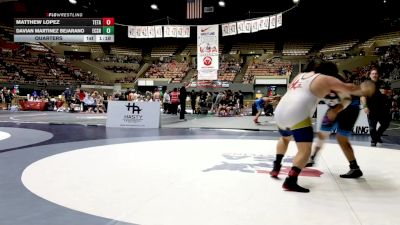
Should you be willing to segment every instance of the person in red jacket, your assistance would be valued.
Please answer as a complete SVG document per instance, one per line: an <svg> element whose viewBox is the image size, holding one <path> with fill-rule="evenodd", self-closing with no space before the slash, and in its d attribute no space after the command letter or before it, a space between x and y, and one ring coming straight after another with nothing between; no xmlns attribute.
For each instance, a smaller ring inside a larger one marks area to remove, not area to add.
<svg viewBox="0 0 400 225"><path fill-rule="evenodd" d="M177 112L178 106L180 102L179 97L179 93L177 88L174 88L170 95L171 95L170 100L171 98L171 114L177 115Z"/></svg>

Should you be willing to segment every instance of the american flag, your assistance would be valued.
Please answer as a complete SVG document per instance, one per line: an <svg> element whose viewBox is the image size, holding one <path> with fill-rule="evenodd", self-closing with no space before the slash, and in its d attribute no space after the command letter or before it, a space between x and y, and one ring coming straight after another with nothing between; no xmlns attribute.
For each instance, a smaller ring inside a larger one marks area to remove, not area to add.
<svg viewBox="0 0 400 225"><path fill-rule="evenodd" d="M198 19L202 18L202 0L187 0L187 19Z"/></svg>

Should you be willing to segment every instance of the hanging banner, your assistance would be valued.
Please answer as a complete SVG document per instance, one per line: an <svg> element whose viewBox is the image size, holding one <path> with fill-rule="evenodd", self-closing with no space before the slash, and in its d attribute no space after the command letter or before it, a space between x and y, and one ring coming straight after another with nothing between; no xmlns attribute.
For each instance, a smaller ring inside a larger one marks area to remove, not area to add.
<svg viewBox="0 0 400 225"><path fill-rule="evenodd" d="M183 38L183 26L178 26L177 29L177 33L176 37L179 38Z"/></svg>
<svg viewBox="0 0 400 225"><path fill-rule="evenodd" d="M155 28L155 37L158 38L162 38L163 37L163 33L162 26L154 26Z"/></svg>
<svg viewBox="0 0 400 225"><path fill-rule="evenodd" d="M245 21L245 26L244 33L250 33L251 32L251 28L252 24L251 21Z"/></svg>
<svg viewBox="0 0 400 225"><path fill-rule="evenodd" d="M177 26L171 26L171 37L177 37Z"/></svg>
<svg viewBox="0 0 400 225"><path fill-rule="evenodd" d="M147 26L143 26L141 27L142 31L141 30L142 33L142 38L148 38L148 27Z"/></svg>
<svg viewBox="0 0 400 225"><path fill-rule="evenodd" d="M252 21L251 22L252 25L251 32L255 33L253 32L258 32L258 20L254 20Z"/></svg>
<svg viewBox="0 0 400 225"><path fill-rule="evenodd" d="M136 38L136 26L128 26L128 38Z"/></svg>
<svg viewBox="0 0 400 225"><path fill-rule="evenodd" d="M183 29L183 37L188 38L190 37L190 26L184 26Z"/></svg>
<svg viewBox="0 0 400 225"><path fill-rule="evenodd" d="M236 35L237 34L237 30L236 23L229 23L229 27L230 35Z"/></svg>
<svg viewBox="0 0 400 225"><path fill-rule="evenodd" d="M278 14L277 13L276 22L276 27L278 27L282 26L282 13Z"/></svg>
<svg viewBox="0 0 400 225"><path fill-rule="evenodd" d="M155 38L155 27L153 26L149 26L147 27L148 33L148 38Z"/></svg>
<svg viewBox="0 0 400 225"><path fill-rule="evenodd" d="M258 29L259 31L264 30L265 30L265 26L264 23L263 18L258 19L256 20L258 25Z"/></svg>
<svg viewBox="0 0 400 225"><path fill-rule="evenodd" d="M226 36L230 35L229 26L229 24L222 24L222 36Z"/></svg>
<svg viewBox="0 0 400 225"><path fill-rule="evenodd" d="M164 33L164 37L172 37L171 32L171 26L165 26L163 27Z"/></svg>
<svg viewBox="0 0 400 225"><path fill-rule="evenodd" d="M274 29L276 26L276 16L274 15L272 16L270 16L269 21L270 19L270 24L269 29Z"/></svg>
<svg viewBox="0 0 400 225"><path fill-rule="evenodd" d="M263 19L264 25L266 30L270 29L269 26L269 17L264 17Z"/></svg>
<svg viewBox="0 0 400 225"><path fill-rule="evenodd" d="M162 30L162 26L128 26L128 37L131 38L162 38L163 36Z"/></svg>
<svg viewBox="0 0 400 225"><path fill-rule="evenodd" d="M240 21L238 22L237 23L237 32L238 34L245 33L244 30L244 21Z"/></svg>
<svg viewBox="0 0 400 225"><path fill-rule="evenodd" d="M208 25L206 26L197 26L197 62L198 76L198 80L217 80L218 76L219 60L219 42L218 38L219 34L219 25Z"/></svg>

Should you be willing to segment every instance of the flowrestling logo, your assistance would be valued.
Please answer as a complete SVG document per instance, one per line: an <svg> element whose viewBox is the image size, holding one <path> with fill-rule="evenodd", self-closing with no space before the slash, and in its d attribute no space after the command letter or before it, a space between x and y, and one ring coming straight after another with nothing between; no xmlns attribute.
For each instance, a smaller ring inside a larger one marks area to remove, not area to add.
<svg viewBox="0 0 400 225"><path fill-rule="evenodd" d="M253 173L268 174L272 170L273 166L273 162L275 159L275 155L266 155L248 154L228 153L224 153L222 156L225 160L220 163L221 164L214 165L209 168L203 170L203 172L224 171L234 171L248 173ZM286 156L282 162L283 165L280 172L280 175L283 176L287 175L291 168L291 164L293 160L294 156ZM320 177L324 173L316 169L306 168L302 170L299 176L314 177Z"/></svg>

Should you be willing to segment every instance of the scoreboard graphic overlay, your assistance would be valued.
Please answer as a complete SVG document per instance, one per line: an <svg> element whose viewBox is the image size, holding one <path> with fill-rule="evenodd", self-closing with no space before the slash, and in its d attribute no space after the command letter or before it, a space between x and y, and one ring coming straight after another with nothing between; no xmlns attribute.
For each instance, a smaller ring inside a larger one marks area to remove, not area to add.
<svg viewBox="0 0 400 225"><path fill-rule="evenodd" d="M114 18L18 18L14 20L14 27L15 31L14 38L14 42L114 42Z"/></svg>

